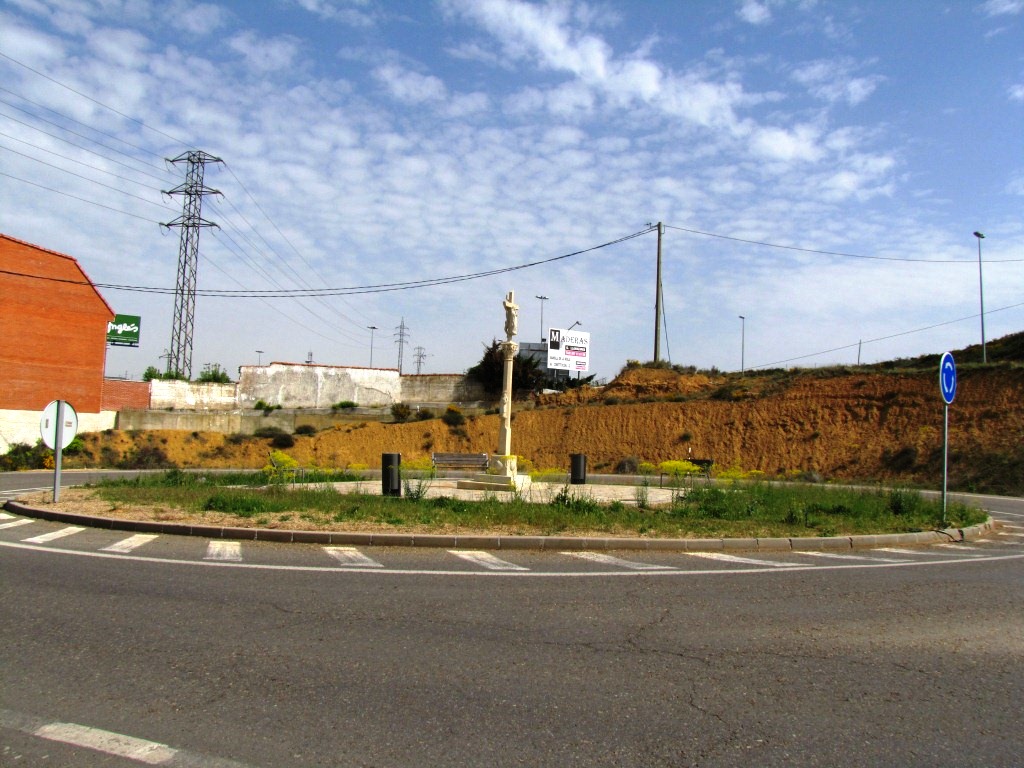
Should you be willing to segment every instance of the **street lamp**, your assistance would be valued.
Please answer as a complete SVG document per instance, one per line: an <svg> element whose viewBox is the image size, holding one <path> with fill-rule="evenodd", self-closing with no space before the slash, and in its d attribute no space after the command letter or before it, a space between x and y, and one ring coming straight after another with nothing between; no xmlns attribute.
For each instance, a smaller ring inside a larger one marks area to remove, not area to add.
<svg viewBox="0 0 1024 768"><path fill-rule="evenodd" d="M581 321L576 321L566 330L571 330L577 326L577 325L581 325Z"/></svg>
<svg viewBox="0 0 1024 768"><path fill-rule="evenodd" d="M262 365L261 361L261 357L264 351L262 350L255 350L258 356L258 366Z"/></svg>
<svg viewBox="0 0 1024 768"><path fill-rule="evenodd" d="M745 374L745 316L740 315L738 319L741 319L741 375Z"/></svg>
<svg viewBox="0 0 1024 768"><path fill-rule="evenodd" d="M972 234L977 238L978 246L979 286L981 327L981 335L983 354L983 363L987 363L987 355L985 339L984 318L983 283L982 274L982 260L981 241L986 236L980 232L976 231Z"/></svg>
<svg viewBox="0 0 1024 768"><path fill-rule="evenodd" d="M540 313L541 321L540 325L541 329L541 342L546 341L546 336L544 330L543 314L544 312L544 303L549 297L541 295L537 295L534 297L541 301L541 315Z"/></svg>
<svg viewBox="0 0 1024 768"><path fill-rule="evenodd" d="M370 357L370 362L369 367L373 369L373 359L374 337L374 333L379 327L371 325L366 327L371 331Z"/></svg>

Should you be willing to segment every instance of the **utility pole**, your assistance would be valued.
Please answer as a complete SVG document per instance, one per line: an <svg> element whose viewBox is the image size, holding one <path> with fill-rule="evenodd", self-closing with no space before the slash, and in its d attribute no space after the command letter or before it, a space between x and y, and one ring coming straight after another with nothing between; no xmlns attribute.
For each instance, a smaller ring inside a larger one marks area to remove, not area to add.
<svg viewBox="0 0 1024 768"><path fill-rule="evenodd" d="M402 374L403 364L404 346L406 346L409 329L404 322L404 316L400 324L396 329L396 338L395 342L398 346L398 370L400 375Z"/></svg>
<svg viewBox="0 0 1024 768"><path fill-rule="evenodd" d="M199 235L202 227L218 226L201 218L201 202L204 195L221 193L205 186L203 180L206 162L222 162L221 159L200 151L188 151L168 161L173 164L187 163L186 182L164 193L183 196L183 215L161 226L166 228L177 227L181 229L173 324L170 351L167 361L167 373L172 373L177 377L191 378Z"/></svg>
<svg viewBox="0 0 1024 768"><path fill-rule="evenodd" d="M654 353L653 360L656 364L660 359L660 326L662 311L662 242L664 227L663 222L657 222L657 229L658 234L657 245L656 293L655 312Z"/></svg>

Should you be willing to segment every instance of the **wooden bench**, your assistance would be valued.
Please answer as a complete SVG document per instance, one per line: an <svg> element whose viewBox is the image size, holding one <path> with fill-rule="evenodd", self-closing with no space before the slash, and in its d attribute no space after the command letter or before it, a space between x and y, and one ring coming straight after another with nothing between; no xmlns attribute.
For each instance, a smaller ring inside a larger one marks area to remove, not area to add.
<svg viewBox="0 0 1024 768"><path fill-rule="evenodd" d="M432 459L433 469L448 469L482 471L488 470L489 462L489 456L485 453L432 453Z"/></svg>

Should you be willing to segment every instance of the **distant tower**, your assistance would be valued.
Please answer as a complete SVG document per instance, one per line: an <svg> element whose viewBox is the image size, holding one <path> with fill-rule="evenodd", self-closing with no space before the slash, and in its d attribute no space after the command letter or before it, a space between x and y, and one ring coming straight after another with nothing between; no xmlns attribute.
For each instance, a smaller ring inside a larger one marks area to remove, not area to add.
<svg viewBox="0 0 1024 768"><path fill-rule="evenodd" d="M406 325L403 317L400 324L396 329L396 338L395 342L398 346L398 370L400 375L402 374L403 364L404 347L408 342L408 335L409 329Z"/></svg>
<svg viewBox="0 0 1024 768"><path fill-rule="evenodd" d="M201 218L201 199L206 194L221 194L216 190L205 187L203 182L205 163L210 162L222 162L221 159L194 149L168 161L174 164L187 163L186 179L184 183L165 193L169 195L183 195L183 215L163 225L167 228L177 227L181 230L173 325L170 350L167 360L167 372L191 380L196 283L198 256L199 232L202 227L218 226Z"/></svg>
<svg viewBox="0 0 1024 768"><path fill-rule="evenodd" d="M429 355L425 352L425 348L421 346L414 347L414 360L416 368L416 374L420 376L422 367L426 359Z"/></svg>

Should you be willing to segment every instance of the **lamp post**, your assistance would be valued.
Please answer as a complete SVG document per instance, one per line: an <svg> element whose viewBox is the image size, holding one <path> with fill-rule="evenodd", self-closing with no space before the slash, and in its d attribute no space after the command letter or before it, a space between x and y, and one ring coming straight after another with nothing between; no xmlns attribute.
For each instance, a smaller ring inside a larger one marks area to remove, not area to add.
<svg viewBox="0 0 1024 768"><path fill-rule="evenodd" d="M581 321L576 321L571 325L569 326L567 330L571 330L576 327L576 326L581 325Z"/></svg>
<svg viewBox="0 0 1024 768"><path fill-rule="evenodd" d="M540 325L541 329L541 340L542 342L546 341L546 336L544 330L543 314L544 312L544 303L549 297L542 295L537 295L534 297L541 301L541 313L540 315L541 321Z"/></svg>
<svg viewBox="0 0 1024 768"><path fill-rule="evenodd" d="M370 362L369 367L373 369L373 360L374 338L374 333L379 327L371 325L366 327L371 331L370 356Z"/></svg>
<svg viewBox="0 0 1024 768"><path fill-rule="evenodd" d="M972 234L977 238L978 246L979 286L981 329L981 335L983 355L983 363L987 363L987 355L985 339L984 316L983 284L982 271L982 259L981 240L986 237L983 233L976 231Z"/></svg>
<svg viewBox="0 0 1024 768"><path fill-rule="evenodd" d="M745 316L738 316L741 321L741 375L745 374Z"/></svg>
<svg viewBox="0 0 1024 768"><path fill-rule="evenodd" d="M262 350L255 350L258 356L258 366L262 366L261 357L264 351Z"/></svg>

